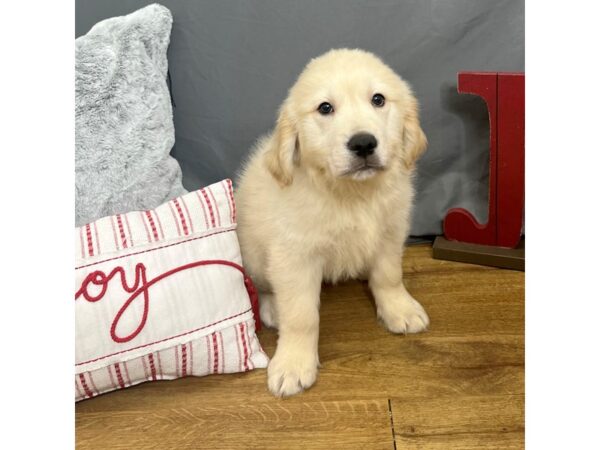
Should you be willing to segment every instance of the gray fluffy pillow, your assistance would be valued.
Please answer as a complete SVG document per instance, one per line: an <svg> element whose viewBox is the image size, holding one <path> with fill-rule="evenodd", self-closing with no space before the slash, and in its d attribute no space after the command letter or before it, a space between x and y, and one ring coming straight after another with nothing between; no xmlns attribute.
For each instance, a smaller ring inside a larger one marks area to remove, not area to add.
<svg viewBox="0 0 600 450"><path fill-rule="evenodd" d="M170 97L166 81L168 67L166 54L169 43L172 20L170 10L154 3L129 15L105 20L97 24L85 35L76 40L76 93L75 102L76 124L76 225L80 226L104 216L136 210L155 208L166 201L186 192L181 184L181 167L169 154L174 144L174 130Z"/></svg>

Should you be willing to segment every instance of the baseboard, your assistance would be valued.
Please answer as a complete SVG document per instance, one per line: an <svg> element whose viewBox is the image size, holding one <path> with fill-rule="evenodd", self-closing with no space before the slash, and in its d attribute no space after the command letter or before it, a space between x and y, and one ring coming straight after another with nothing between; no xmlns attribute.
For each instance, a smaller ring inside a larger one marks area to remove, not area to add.
<svg viewBox="0 0 600 450"><path fill-rule="evenodd" d="M507 248L450 241L441 236L437 236L433 244L433 258L438 259L490 266L522 271L525 271L525 241L523 237L516 249Z"/></svg>

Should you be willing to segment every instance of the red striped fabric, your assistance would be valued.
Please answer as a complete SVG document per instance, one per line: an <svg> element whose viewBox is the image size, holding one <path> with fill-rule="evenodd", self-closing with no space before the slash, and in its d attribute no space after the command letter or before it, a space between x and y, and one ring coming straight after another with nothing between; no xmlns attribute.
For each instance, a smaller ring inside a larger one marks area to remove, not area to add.
<svg viewBox="0 0 600 450"><path fill-rule="evenodd" d="M127 248L128 247L122 219L120 214L116 214L116 218L118 226L119 234L123 248Z"/></svg>
<svg viewBox="0 0 600 450"><path fill-rule="evenodd" d="M129 221L129 214L125 214L124 217L125 222L127 230L129 237L129 246L132 247L135 245L134 242L134 238Z"/></svg>
<svg viewBox="0 0 600 450"><path fill-rule="evenodd" d="M222 370L218 373L223 373L225 369L226 364L225 357L225 348L224 346L222 332L218 331L218 338L220 346L221 362L221 368Z"/></svg>
<svg viewBox="0 0 600 450"><path fill-rule="evenodd" d="M251 344L251 339L249 329L247 325L243 323L246 337L247 344L248 350L248 358L249 370L253 370L255 367L252 361L252 351L253 347Z"/></svg>
<svg viewBox="0 0 600 450"><path fill-rule="evenodd" d="M86 396L90 398L93 397L93 393L86 383L84 374L79 374L79 378L82 386L84 390Z"/></svg>
<svg viewBox="0 0 600 450"><path fill-rule="evenodd" d="M76 378L75 383L76 390L77 392L76 399L81 399L85 398L85 395L82 391L78 383Z"/></svg>
<svg viewBox="0 0 600 450"><path fill-rule="evenodd" d="M199 204L200 204L203 215L205 225L205 229L209 229L209 225L208 218L205 206L201 196L200 195L200 194L197 190L196 195L197 199Z"/></svg>
<svg viewBox="0 0 600 450"><path fill-rule="evenodd" d="M109 220L112 228L113 236L115 244L115 251L120 249L119 243L114 223L115 216L111 216Z"/></svg>
<svg viewBox="0 0 600 450"><path fill-rule="evenodd" d="M169 208L172 214L173 221L174 221L178 236L181 236L182 234L181 229L179 224L179 220L175 211L173 207L173 202L168 202Z"/></svg>
<svg viewBox="0 0 600 450"><path fill-rule="evenodd" d="M216 199L212 190L210 186L205 189L207 190L210 195L211 198L215 209L215 215L217 220L217 224L220 228L221 224L221 220L219 208L219 204Z"/></svg>
<svg viewBox="0 0 600 450"><path fill-rule="evenodd" d="M156 355L158 363L158 367L160 379L162 379L164 378L164 374L163 372L161 359L160 354L160 352L156 352Z"/></svg>
<svg viewBox="0 0 600 450"><path fill-rule="evenodd" d="M180 371L180 360L179 355L178 346L176 346L174 347L175 359L175 374L178 379L181 376Z"/></svg>
<svg viewBox="0 0 600 450"><path fill-rule="evenodd" d="M157 378L157 376L155 364L153 354L149 354L148 357L151 373L152 380L156 380Z"/></svg>
<svg viewBox="0 0 600 450"><path fill-rule="evenodd" d="M87 374L89 378L91 386L92 386L93 390L96 394L100 394L100 392L96 385L94 381L93 374L93 372L88 372L88 374Z"/></svg>
<svg viewBox="0 0 600 450"><path fill-rule="evenodd" d="M223 181L223 182L220 183L220 185L224 191L227 199L227 203L229 214L229 219L231 223L235 222L233 214L233 208L230 200L228 184Z"/></svg>
<svg viewBox="0 0 600 450"><path fill-rule="evenodd" d="M119 363L117 363L114 365L115 373L116 373L118 382L120 387L124 389L125 385L121 371L120 366L119 368Z"/></svg>
<svg viewBox="0 0 600 450"><path fill-rule="evenodd" d="M236 223L236 207L233 193L233 189L231 180L227 179L228 180L225 180L229 190L229 194L233 212L232 222Z"/></svg>
<svg viewBox="0 0 600 450"><path fill-rule="evenodd" d="M153 210L133 212L106 217L76 229L76 270L93 273L98 264L112 264L127 267L129 259L133 261L157 249L184 248L188 241L194 241L193 247L202 247L204 241L235 234L236 210L231 180L224 180L218 183L169 201ZM127 353L107 354L106 364L88 358L79 360L99 367L93 370L81 370L76 363L75 386L75 399L78 401L95 397L103 393L121 389L151 380L172 379L184 376L248 371L255 367L266 367L268 359L255 336L255 323L251 316L253 309L248 298L242 298L246 305L244 314L216 318L213 325L198 337L191 335L188 341L179 341L176 345L153 348L154 342L149 343L148 351L140 356L128 357ZM154 278L163 272L155 273L150 266L148 272ZM144 348L145 342L136 342L137 348ZM132 286L133 279L127 278L127 286ZM232 251L228 249L227 258L231 257ZM99 292L99 285L93 293Z"/></svg>
<svg viewBox="0 0 600 450"><path fill-rule="evenodd" d="M213 211L213 208L209 199L209 197L206 191L206 189L201 189L200 193L201 192L203 196L205 202L209 211L210 216L211 224L212 227L216 227L215 214Z"/></svg>
<svg viewBox="0 0 600 450"><path fill-rule="evenodd" d="M91 228L90 224L86 224L88 225L85 225L86 234L88 249L88 253L89 257L94 255L93 244L92 239Z"/></svg>
<svg viewBox="0 0 600 450"><path fill-rule="evenodd" d="M210 339L212 336L211 337L207 336L205 336L206 348L206 352L207 370L207 374L213 373L212 369L213 365L212 366L211 348Z"/></svg>
<svg viewBox="0 0 600 450"><path fill-rule="evenodd" d="M236 338L236 343L238 358L238 367L240 372L243 372L243 353L240 344L241 340L241 336L239 332L239 326L235 326Z"/></svg>
<svg viewBox="0 0 600 450"><path fill-rule="evenodd" d="M145 231L146 231L147 243L151 243L152 241L152 239L150 233L149 227L147 223L146 217L144 214L144 212L140 211L140 215Z"/></svg>
<svg viewBox="0 0 600 450"><path fill-rule="evenodd" d="M145 211L145 214L147 218L151 228L153 237L155 241L159 241L159 238L157 228L153 218L152 217L152 213L149 211Z"/></svg>
<svg viewBox="0 0 600 450"><path fill-rule="evenodd" d="M181 376L186 378L187 374L187 351L186 344L181 345L181 362L182 372Z"/></svg>
<svg viewBox="0 0 600 450"><path fill-rule="evenodd" d="M125 370L126 377L127 379L127 383L130 385L132 385L131 378L129 374L128 363L127 361L123 361L123 363L122 363ZM141 357L140 359L142 359Z"/></svg>
<svg viewBox="0 0 600 450"><path fill-rule="evenodd" d="M239 326L243 349L243 363L244 371L248 371L249 370L248 361L248 346L247 344L245 331L243 322Z"/></svg>
<svg viewBox="0 0 600 450"><path fill-rule="evenodd" d="M144 373L144 377L147 381L150 378L148 370L148 368L147 364L145 360L145 357L142 357L142 365Z"/></svg>
<svg viewBox="0 0 600 450"><path fill-rule="evenodd" d="M250 371L255 367L265 367L268 360L261 347L250 345L249 336L253 334L253 321L241 323L229 328L203 337L204 344L194 347L195 340L176 347L153 353L126 362L114 364L92 372L84 372L76 375L76 401L94 397L99 394L125 388L145 381L177 378L194 375L242 372ZM194 368L194 359L204 361L199 372ZM230 358L225 357L227 348L234 348L228 352L238 357ZM253 352L260 355L257 364L253 364ZM130 378L128 373L141 375ZM197 355L199 349L204 349Z"/></svg>
<svg viewBox="0 0 600 450"><path fill-rule="evenodd" d="M213 373L219 373L219 351L216 332L212 334L213 354Z"/></svg>
<svg viewBox="0 0 600 450"><path fill-rule="evenodd" d="M101 250L99 236L97 225L96 221L95 223L94 221L94 228L95 236L96 240L97 252L99 255L101 252Z"/></svg>
<svg viewBox="0 0 600 450"><path fill-rule="evenodd" d="M178 200L174 198L173 202L176 208L179 218L180 221L182 225L183 233L185 235L189 235L190 231L188 227L187 221L183 213L183 210Z"/></svg>
<svg viewBox="0 0 600 450"><path fill-rule="evenodd" d="M180 201L187 215L188 222L190 233L194 233L194 226L191 214L187 205L188 204L186 203L185 196L180 198Z"/></svg>
<svg viewBox="0 0 600 450"><path fill-rule="evenodd" d="M156 217L156 221L158 224L159 229L161 234L161 239L166 239L166 238L162 224L161 218L157 213L155 209L154 214Z"/></svg>
<svg viewBox="0 0 600 450"><path fill-rule="evenodd" d="M111 366L107 366L106 368L109 376L110 382L111 380L111 385L113 389L117 389L118 388L116 384L111 370Z"/></svg>

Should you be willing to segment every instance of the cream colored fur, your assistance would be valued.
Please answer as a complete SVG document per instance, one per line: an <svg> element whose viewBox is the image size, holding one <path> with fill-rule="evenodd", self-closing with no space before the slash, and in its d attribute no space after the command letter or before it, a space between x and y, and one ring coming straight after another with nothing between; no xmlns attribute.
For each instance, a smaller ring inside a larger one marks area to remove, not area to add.
<svg viewBox="0 0 600 450"><path fill-rule="evenodd" d="M367 277L377 305L377 314L390 331L396 333L411 333L425 330L430 322L423 308L405 289L402 277L402 258L404 243L409 231L413 191L411 179L415 163L427 144L418 120L418 104L407 84L377 57L365 51L342 49L331 51L311 61L299 77L281 108L275 130L258 142L240 177L236 194L238 209L238 231L244 264L260 290L261 317L265 324L280 329L277 349L268 368L268 387L277 396L293 395L314 384L318 372L319 298L322 280L333 282L349 278ZM383 169L351 172L357 158L345 145L356 132L369 132L379 141L375 153ZM323 101L335 106L332 115L322 115L316 110ZM370 102L375 92L385 96L385 105L379 109Z"/></svg>

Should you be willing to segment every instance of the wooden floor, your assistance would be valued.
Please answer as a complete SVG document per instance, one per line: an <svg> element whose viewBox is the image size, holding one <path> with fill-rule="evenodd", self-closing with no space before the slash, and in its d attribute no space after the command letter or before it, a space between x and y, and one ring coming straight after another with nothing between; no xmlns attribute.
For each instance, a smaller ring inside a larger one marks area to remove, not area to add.
<svg viewBox="0 0 600 450"><path fill-rule="evenodd" d="M424 305L431 319L430 331L424 334L403 336L389 334L375 320L374 307L365 283L351 282L335 286L325 286L322 291L320 357L322 368L316 385L301 395L281 400L273 397L267 391L265 369L243 374L223 375L148 383L79 403L76 407L76 442L79 449L361 449L439 449L524 448L524 273L431 259L431 247L425 244L407 248L404 266L407 289ZM276 332L264 330L258 334L266 352L272 356L276 343Z"/></svg>

